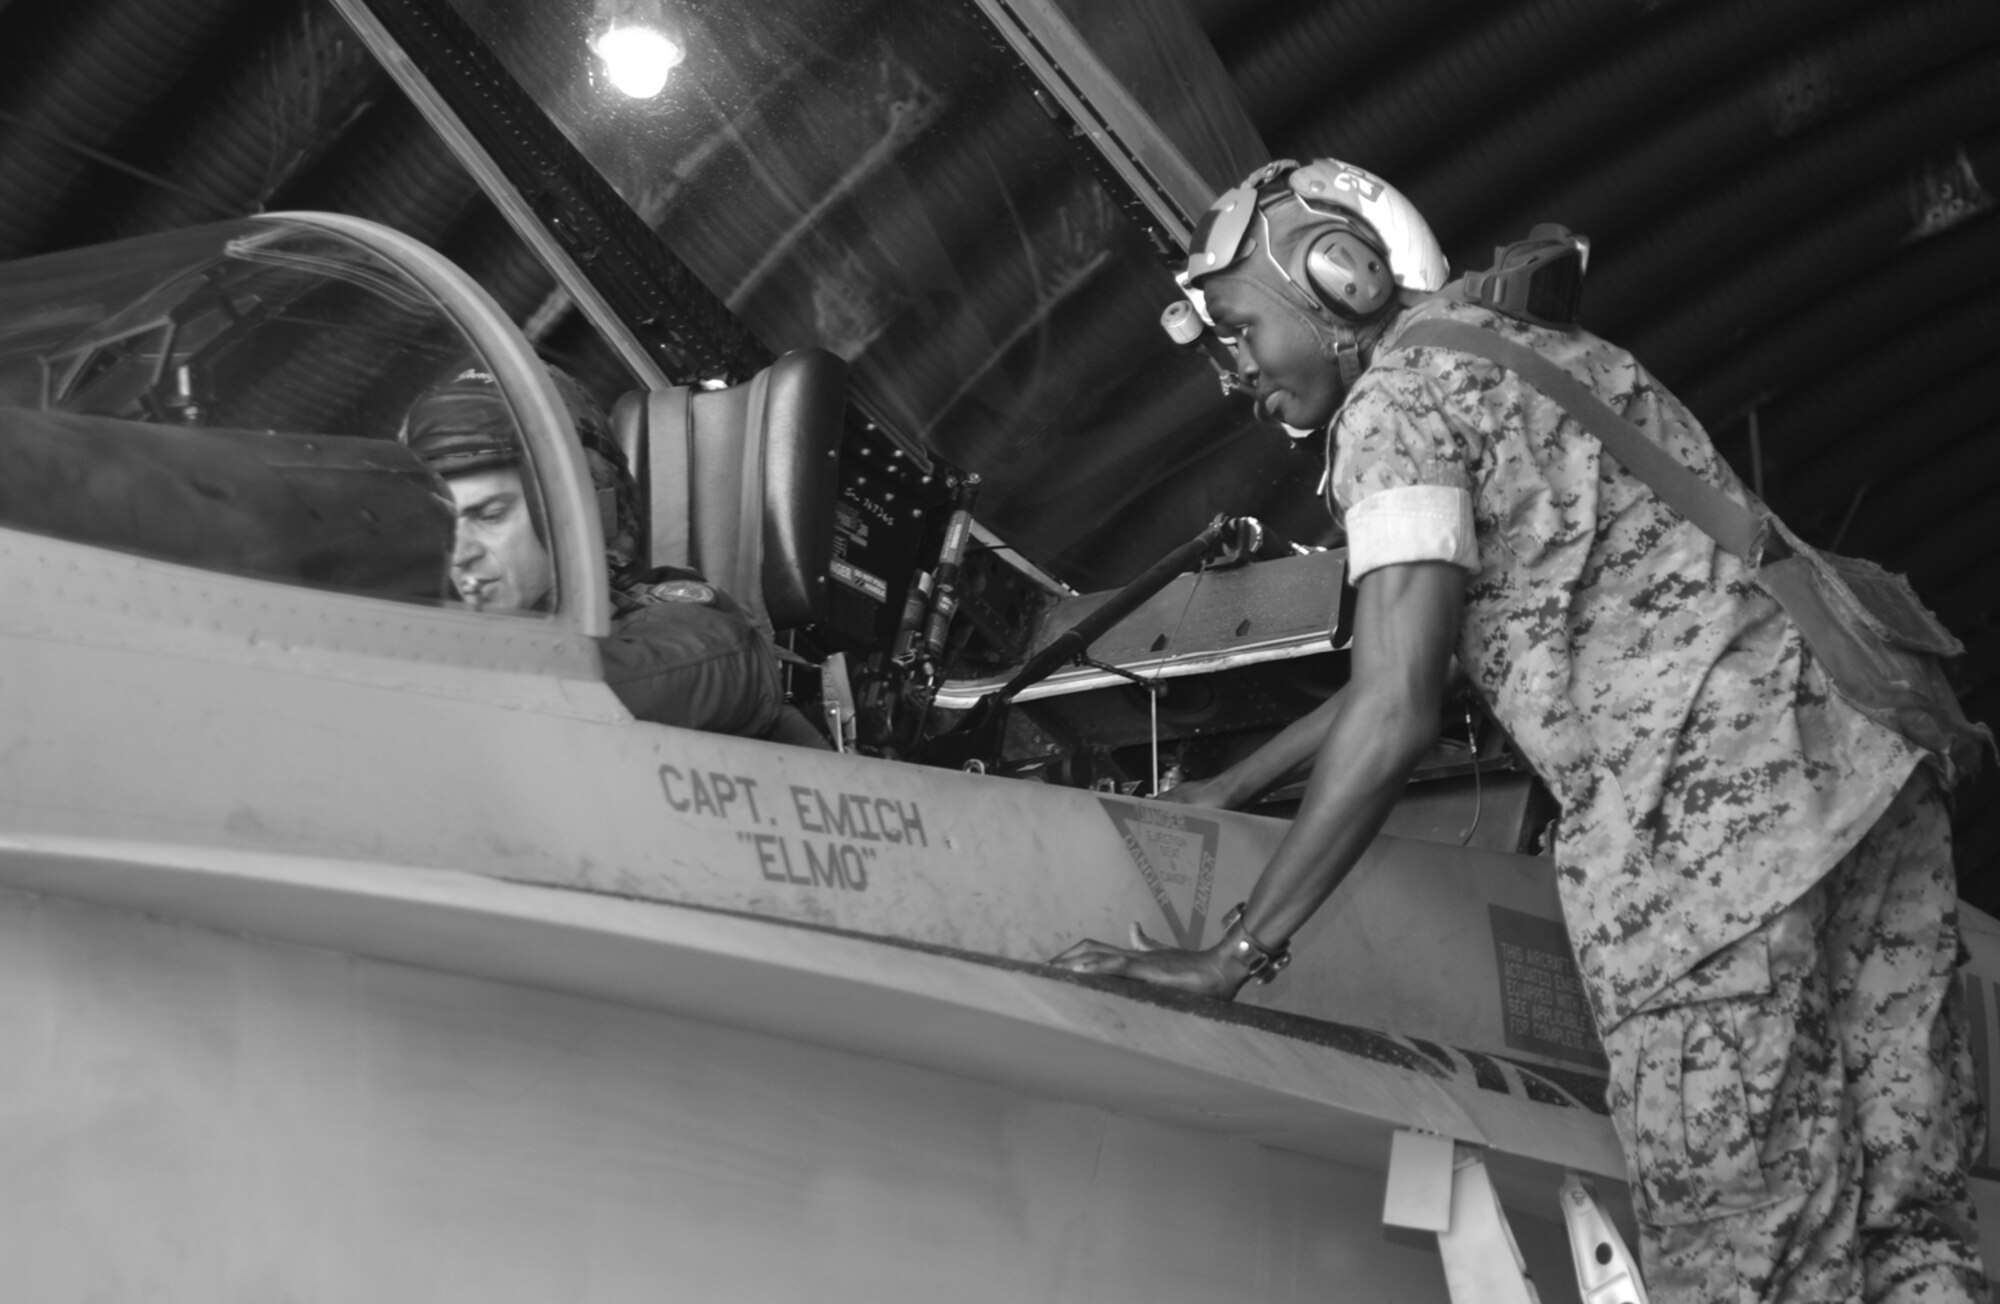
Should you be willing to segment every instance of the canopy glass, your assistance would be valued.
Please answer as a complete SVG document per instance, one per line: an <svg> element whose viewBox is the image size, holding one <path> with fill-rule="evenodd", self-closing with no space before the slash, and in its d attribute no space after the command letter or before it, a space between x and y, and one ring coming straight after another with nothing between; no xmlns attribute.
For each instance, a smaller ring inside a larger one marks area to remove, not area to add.
<svg viewBox="0 0 2000 1304"><path fill-rule="evenodd" d="M1312 542L1327 529L1312 461L1224 396L1207 361L1169 343L1157 320L1174 295L1170 262L1092 174L1092 158L974 5L837 0L454 0L450 3L622 199L770 348L827 347L850 361L859 400L905 446L982 475L980 518L1025 554L1084 588L1117 583L1221 512L1260 514L1290 537Z"/></svg>

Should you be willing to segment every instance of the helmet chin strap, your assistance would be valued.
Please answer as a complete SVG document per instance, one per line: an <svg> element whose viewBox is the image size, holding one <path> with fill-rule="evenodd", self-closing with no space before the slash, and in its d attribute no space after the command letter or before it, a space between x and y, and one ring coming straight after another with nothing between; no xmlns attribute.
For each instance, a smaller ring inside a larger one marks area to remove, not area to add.
<svg viewBox="0 0 2000 1304"><path fill-rule="evenodd" d="M1384 314L1358 327L1336 325L1331 328L1333 355L1339 367L1344 389L1351 389L1367 366L1368 358L1394 316L1393 312Z"/></svg>
<svg viewBox="0 0 2000 1304"><path fill-rule="evenodd" d="M1334 355L1339 367L1344 390L1351 390L1360 377L1364 368L1361 356L1359 342L1353 335L1343 334L1334 340Z"/></svg>
<svg viewBox="0 0 2000 1304"><path fill-rule="evenodd" d="M1360 377L1366 365L1362 352L1362 333L1342 323L1332 322L1323 314L1317 316L1314 323L1323 350L1338 366L1343 392L1350 390Z"/></svg>

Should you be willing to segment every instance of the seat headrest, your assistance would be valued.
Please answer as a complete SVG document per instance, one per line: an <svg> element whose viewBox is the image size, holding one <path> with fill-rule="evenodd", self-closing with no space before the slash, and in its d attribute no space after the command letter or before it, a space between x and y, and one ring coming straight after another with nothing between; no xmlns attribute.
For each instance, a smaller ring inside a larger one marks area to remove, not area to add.
<svg viewBox="0 0 2000 1304"><path fill-rule="evenodd" d="M652 564L693 566L775 629L791 628L824 620L838 485L838 460L846 414L847 366L837 355L814 347L785 354L748 381L716 392L687 388L625 395L613 412L614 435L648 498Z"/></svg>

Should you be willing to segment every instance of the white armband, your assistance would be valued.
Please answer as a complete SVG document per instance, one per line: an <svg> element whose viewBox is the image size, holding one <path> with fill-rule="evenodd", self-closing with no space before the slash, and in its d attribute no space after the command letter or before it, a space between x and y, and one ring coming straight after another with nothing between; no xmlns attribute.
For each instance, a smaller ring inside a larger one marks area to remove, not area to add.
<svg viewBox="0 0 2000 1304"><path fill-rule="evenodd" d="M1412 485L1378 491L1358 501L1344 513L1349 553L1347 562L1350 581L1357 581L1369 572L1385 566L1426 561L1445 561L1477 574L1479 563L1471 496L1467 490L1433 485Z"/></svg>

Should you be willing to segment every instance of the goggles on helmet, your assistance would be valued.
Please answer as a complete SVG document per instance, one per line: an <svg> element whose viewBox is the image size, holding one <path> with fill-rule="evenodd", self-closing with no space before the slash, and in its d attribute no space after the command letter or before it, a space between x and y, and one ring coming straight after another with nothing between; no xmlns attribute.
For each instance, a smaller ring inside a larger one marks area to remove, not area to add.
<svg viewBox="0 0 2000 1304"><path fill-rule="evenodd" d="M1494 266L1486 272L1469 272L1465 279L1465 298L1531 323L1563 330L1577 325L1581 315L1583 283L1589 256L1589 239L1557 224L1546 223L1535 226L1526 239L1496 249Z"/></svg>

